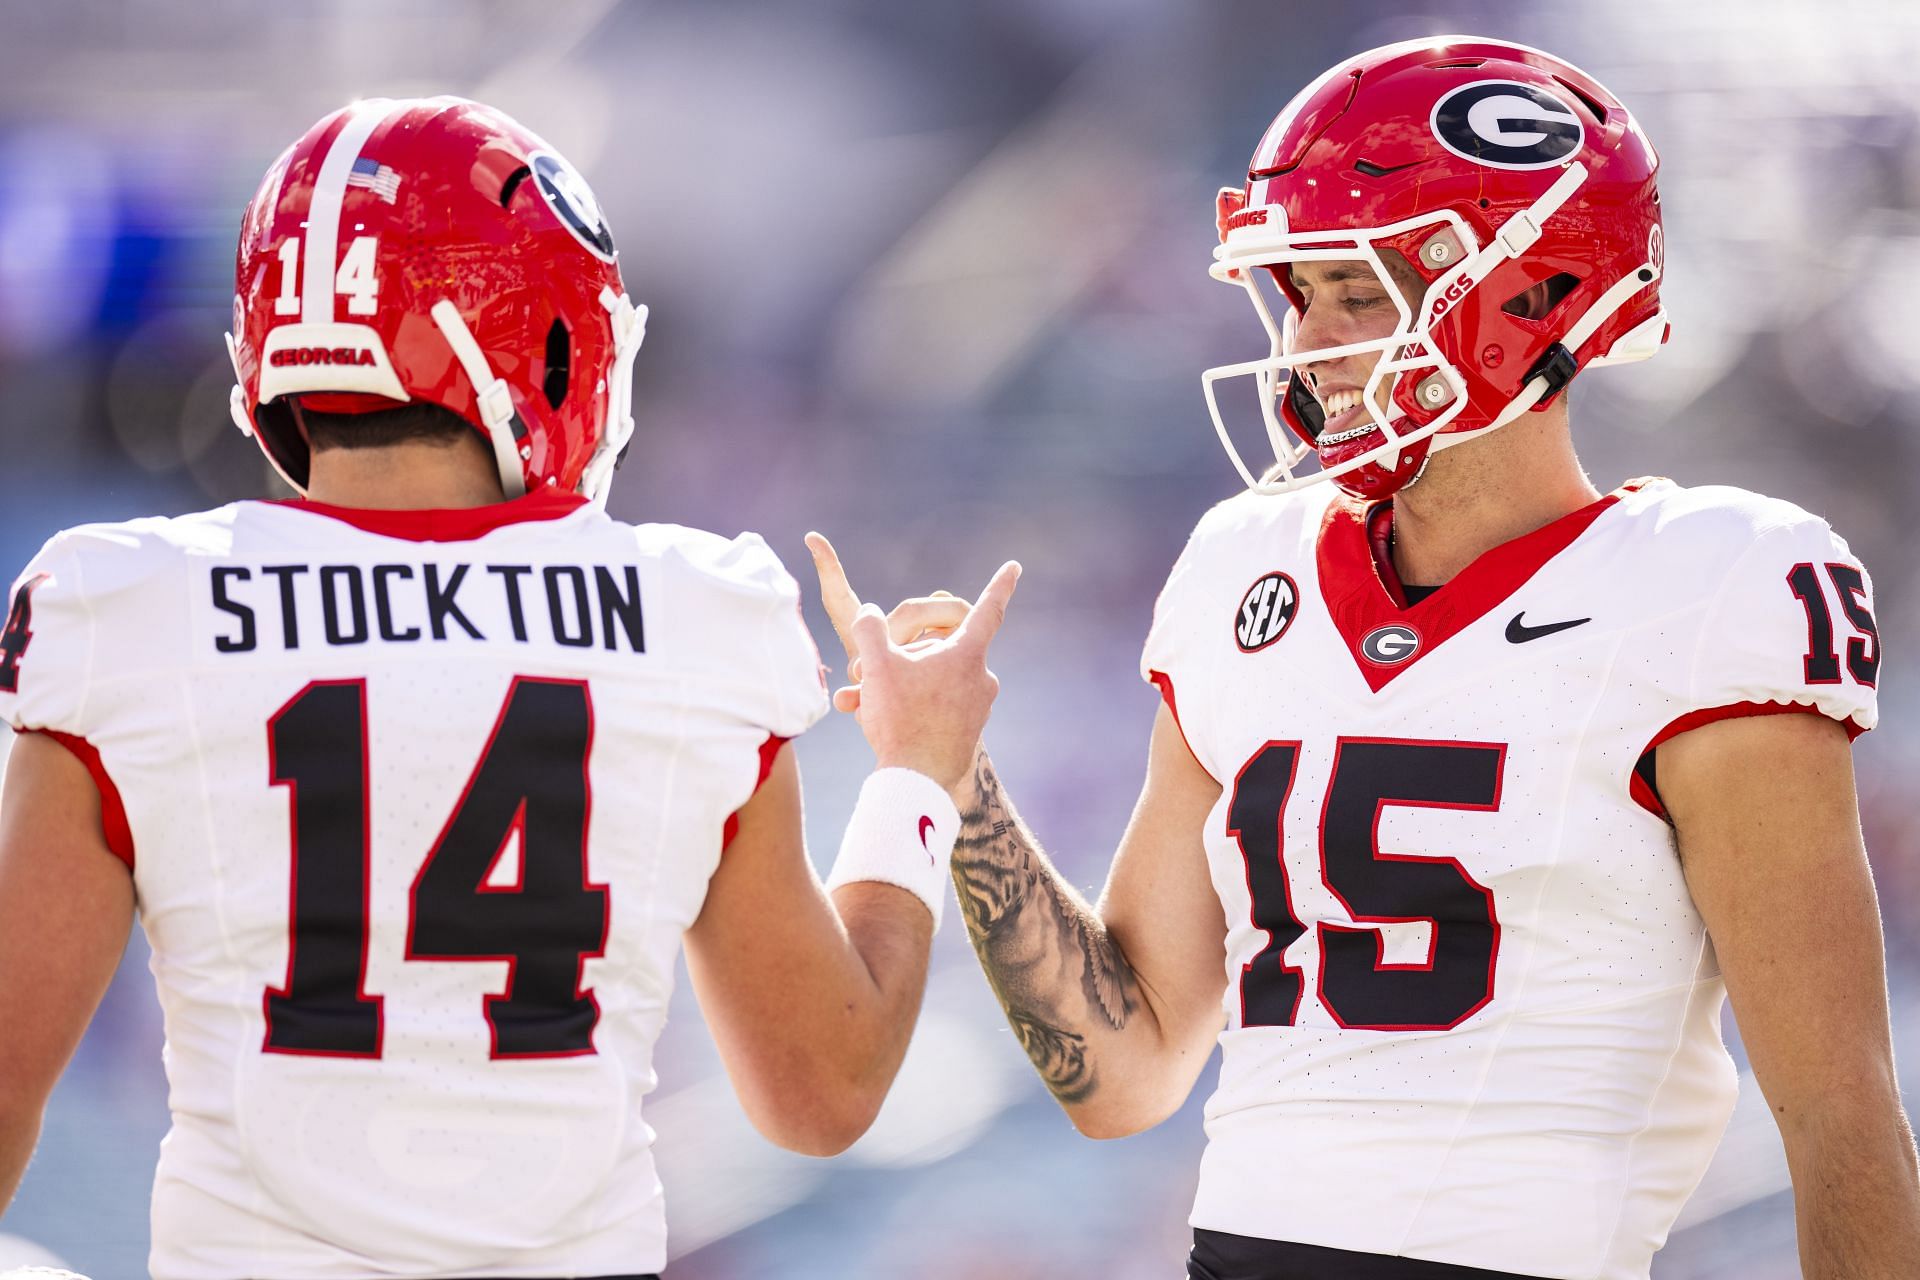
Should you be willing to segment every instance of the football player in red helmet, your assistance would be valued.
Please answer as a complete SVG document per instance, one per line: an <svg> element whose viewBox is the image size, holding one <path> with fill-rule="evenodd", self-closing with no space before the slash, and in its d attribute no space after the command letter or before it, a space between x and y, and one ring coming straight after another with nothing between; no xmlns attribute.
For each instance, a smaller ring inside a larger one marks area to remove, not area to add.
<svg viewBox="0 0 1920 1280"><path fill-rule="evenodd" d="M556 151L510 118L481 105L437 98L379 111L349 108L320 122L271 166L241 222L230 352L236 376L232 414L290 486L306 495L311 477L308 417L350 418L423 402L464 419L490 454L505 499L545 490L604 502L614 466L632 437L631 368L645 332L646 307L635 307L625 293L610 232L589 186ZM380 147L364 145L377 129Z"/></svg>
<svg viewBox="0 0 1920 1280"><path fill-rule="evenodd" d="M1272 346L1267 358L1208 369L1202 382L1221 441L1251 489L1276 494L1328 479L1356 497L1387 498L1419 477L1432 455L1551 405L1578 368L1646 359L1667 339L1668 323L1658 297L1664 258L1652 146L1624 108L1579 69L1531 50L1505 45L1515 72L1504 80L1471 55L1434 67L1416 47L1377 63L1343 62L1303 91L1273 123L1254 154L1246 187L1221 190L1215 219L1221 238L1212 275L1247 289ZM1298 328L1309 312L1302 275L1335 273L1379 290L1381 324L1339 343L1309 343ZM1260 478L1251 473L1228 432L1215 388L1222 378L1255 376L1276 464ZM1262 286L1270 281L1287 309L1280 317ZM1318 471L1297 469L1308 454L1318 455ZM1417 133L1405 125L1415 111L1426 113ZM1336 372L1364 378L1334 387Z"/></svg>
<svg viewBox="0 0 1920 1280"><path fill-rule="evenodd" d="M807 860L791 739L826 711L826 688L794 583L761 538L611 520L601 504L632 430L628 377L646 314L627 299L609 229L587 183L547 144L495 109L453 98L361 101L320 121L274 163L241 224L233 333L234 415L301 498L60 533L17 579L0 645L0 718L22 734L7 764L0 838L0 1207L19 1184L47 1096L114 972L137 900L166 1017L173 1123L154 1182L152 1274L162 1280L321 1277L631 1277L665 1265L665 1219L642 1106L683 940L705 1014L748 1115L776 1143L816 1155L844 1149L871 1121L901 1061L915 1017L959 818L947 791L966 775L993 693L985 622L904 659L874 611L854 631L870 705L917 722L935 700L955 737L884 736L827 886ZM1003 603L1015 577L1009 567L983 597Z"/></svg>
<svg viewBox="0 0 1920 1280"><path fill-rule="evenodd" d="M1256 472L1220 432L1249 490L1203 516L1158 600L1141 670L1163 693L1144 788L1099 901L1090 905L1050 866L982 753L952 865L974 945L1029 1057L1084 1134L1117 1137L1154 1125L1181 1106L1217 1040L1223 1053L1193 1214L1195 1280L1526 1278L1641 1280L1713 1153L1737 1091L1718 1021L1730 993L1757 1078L1786 1138L1809 1277L1904 1276L1920 1250L1915 1148L1893 1074L1879 917L1856 814L1849 739L1875 724L1880 648L1867 573L1826 522L1787 503L1734 489L1643 479L1603 494L1589 482L1571 444L1566 387L1586 367L1645 359L1667 338L1655 152L1624 106L1596 81L1558 58L1506 42L1454 36L1377 48L1332 67L1279 113L1238 188L1222 194L1213 275L1252 292L1271 347L1265 357L1206 371L1206 394L1235 374L1254 377L1276 461Z"/></svg>

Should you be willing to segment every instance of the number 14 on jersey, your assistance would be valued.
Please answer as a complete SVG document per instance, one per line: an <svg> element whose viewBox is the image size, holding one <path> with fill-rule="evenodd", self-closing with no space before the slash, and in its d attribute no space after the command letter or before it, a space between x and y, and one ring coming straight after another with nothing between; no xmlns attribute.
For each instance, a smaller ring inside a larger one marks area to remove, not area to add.
<svg viewBox="0 0 1920 1280"><path fill-rule="evenodd" d="M590 814L588 767L593 731L590 692L582 681L515 678L476 766L409 888L404 955L408 961L492 961L506 964L504 993L485 997L480 1012L490 1030L492 1059L591 1055L600 1008L580 977L585 960L603 955L608 925L608 890L587 878L586 844ZM378 1058L383 1048L384 998L365 991L371 910L370 768L365 680L312 682L285 704L267 723L271 783L288 789L291 818L292 877L288 970L282 985L265 991L266 1052ZM515 837L521 850L517 881L501 886L494 870Z"/></svg>

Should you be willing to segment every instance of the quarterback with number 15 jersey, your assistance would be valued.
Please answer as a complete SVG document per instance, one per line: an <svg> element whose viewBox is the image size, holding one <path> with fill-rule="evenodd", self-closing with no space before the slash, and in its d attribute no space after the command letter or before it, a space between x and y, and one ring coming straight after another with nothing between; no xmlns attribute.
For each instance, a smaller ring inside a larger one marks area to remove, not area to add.
<svg viewBox="0 0 1920 1280"><path fill-rule="evenodd" d="M1656 153L1624 105L1578 68L1533 48L1463 35L1396 44L1347 58L1297 93L1259 141L1243 185L1219 193L1212 276L1253 300L1268 353L1202 375L1219 435L1248 489L1202 517L1157 600L1141 670L1162 692L1142 795L1097 906L1083 904L1047 865L982 757L955 864L977 950L1030 1057L1083 1132L1134 1133L1178 1109L1217 1038L1222 1054L1192 1220L1192 1280L1641 1280L1708 1165L1736 1098L1719 1018L1730 994L1789 1155L1809 1276L1895 1276L1920 1248L1920 1178L1894 1075L1877 911L1858 825L1848 742L1875 725L1881 651L1866 570L1824 521L1788 503L1729 488L1642 479L1602 494L1577 459L1565 390L1585 368L1646 360L1668 339ZM1272 465L1246 464L1215 388L1253 378Z"/></svg>
<svg viewBox="0 0 1920 1280"><path fill-rule="evenodd" d="M1395 45L1349 60L1300 93L1259 143L1245 188L1222 192L1214 276L1247 289L1275 341L1267 360L1206 374L1210 406L1218 379L1249 371L1284 389L1263 402L1294 442L1273 468L1201 521L1159 601L1144 658L1198 760L1223 788L1204 840L1227 924L1224 1058L1192 1222L1198 1231L1416 1258L1533 1277L1641 1278L1710 1160L1735 1099L1735 1074L1719 1034L1726 987L1661 795L1660 747L1717 720L1800 713L1837 720L1851 737L1873 727L1880 654L1866 571L1825 522L1789 504L1737 490L1638 480L1493 546L1425 588L1401 581L1396 509L1437 528L1422 485L1431 466L1442 504L1498 477L1446 453L1499 430L1516 488L1554 483L1528 431L1580 368L1644 360L1668 337L1658 287L1666 265L1652 148L1624 107L1580 70L1533 49L1465 39ZM1342 292L1341 263L1364 266L1400 312L1370 343L1322 314L1372 296ZM1264 1194L1259 1169L1312 1170L1283 1196ZM1297 312L1290 329L1271 324L1262 278ZM1361 186L1345 199L1320 184L1344 165ZM1322 472L1294 474L1311 452Z"/></svg>
<svg viewBox="0 0 1920 1280"><path fill-rule="evenodd" d="M1415 605L1375 554L1392 515L1323 485L1283 498L1248 494L1220 505L1201 522L1159 600L1142 667L1162 689L1196 758L1224 787L1205 834L1210 876L1227 918L1224 1054L1193 1221L1201 1229L1360 1250L1387 1238L1413 1257L1467 1261L1529 1276L1636 1277L1705 1170L1734 1102L1734 1070L1719 1036L1724 986L1676 857L1651 764L1662 741L1715 718L1797 712L1832 716L1854 733L1873 727L1879 655L1863 569L1825 523L1777 500L1639 481L1494 552ZM1273 1169L1312 1171L1272 1195Z"/></svg>

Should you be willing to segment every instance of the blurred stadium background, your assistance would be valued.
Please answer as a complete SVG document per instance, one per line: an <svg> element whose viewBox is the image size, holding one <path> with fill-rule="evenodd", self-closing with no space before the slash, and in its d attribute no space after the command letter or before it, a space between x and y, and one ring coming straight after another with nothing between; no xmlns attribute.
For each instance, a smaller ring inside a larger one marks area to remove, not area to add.
<svg viewBox="0 0 1920 1280"><path fill-rule="evenodd" d="M1663 153L1674 341L1652 364L1583 377L1574 392L1580 447L1602 489L1645 472L1759 488L1828 515L1875 570L1889 665L1885 725L1857 748L1867 829L1883 897L1908 1095L1920 1098L1920 822L1909 790L1920 750L1911 638L1920 632L1920 576L1902 535L1920 455L1920 7L1903 0L1695 0L1690 5L1479 0L1308 5L1277 0L740 0L604 0L245 3L240 0L0 0L0 563L9 575L57 528L85 521L187 511L269 491L266 465L227 421L226 329L237 216L269 161L313 120L351 97L459 92L509 109L587 173L611 219L631 292L654 308L635 398L641 432L611 502L618 516L762 531L809 585L801 532L817 526L835 537L863 594L883 601L941 586L969 594L1009 555L1028 568L995 661L1004 689L989 738L1018 802L1073 880L1097 888L1137 787L1156 699L1133 666L1155 592L1195 518L1235 486L1199 396L1199 369L1264 350L1242 295L1206 280L1214 188L1235 181L1272 113L1330 61L1393 38L1467 30L1533 42L1582 64L1628 102ZM845 1157L823 1163L777 1153L746 1127L685 991L659 1054L660 1088L649 1102L669 1195L675 1280L739 1277L1169 1277L1179 1272L1211 1068L1185 1111L1147 1135L1107 1145L1080 1140L1036 1082L951 920L939 941L920 1034L880 1125ZM144 1274L148 1181L166 1117L157 1010L139 938L53 1102L39 1154L1 1230L104 1280ZM1654 1271L1661 1280L1798 1276L1786 1167L1751 1079L1720 1158ZM836 717L801 741L816 861L825 864L869 758L853 724ZM824 653L838 657L818 602L808 604ZM1274 1195L1311 1170L1274 1169Z"/></svg>

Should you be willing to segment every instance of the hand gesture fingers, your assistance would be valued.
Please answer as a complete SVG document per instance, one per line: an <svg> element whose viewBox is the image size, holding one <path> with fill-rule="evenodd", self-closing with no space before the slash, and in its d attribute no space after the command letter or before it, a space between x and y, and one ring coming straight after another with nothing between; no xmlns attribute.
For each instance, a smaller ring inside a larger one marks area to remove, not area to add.
<svg viewBox="0 0 1920 1280"><path fill-rule="evenodd" d="M984 650L1004 621L1007 609L1022 571L1018 561L1007 561L994 575L982 592L978 602L965 616L954 636L956 646Z"/></svg>
<svg viewBox="0 0 1920 1280"><path fill-rule="evenodd" d="M886 623L877 606L862 604L843 633L851 655L849 662L849 685L833 691L832 703L836 710L856 715L861 708L864 673L867 667L880 667L891 655Z"/></svg>
<svg viewBox="0 0 1920 1280"><path fill-rule="evenodd" d="M850 660L858 656L852 633L853 624L863 605L851 586L836 551L826 537L816 532L806 534L805 542L811 554L819 581L822 600L830 621L842 643Z"/></svg>
<svg viewBox="0 0 1920 1280"><path fill-rule="evenodd" d="M888 614L886 620L890 637L896 645L907 646L917 641L944 638L959 628L973 606L969 602L944 591L938 591L929 596L913 598L901 602Z"/></svg>
<svg viewBox="0 0 1920 1280"><path fill-rule="evenodd" d="M1010 560L995 573L976 604L942 591L904 601L888 614L858 598L830 541L816 532L805 538L819 579L823 604L848 656L848 685L833 692L834 707L857 715L880 764L914 768L951 787L968 769L999 683L986 667L986 648L1002 623L1021 570Z"/></svg>
<svg viewBox="0 0 1920 1280"><path fill-rule="evenodd" d="M953 598L925 597L895 611L896 634L928 621L951 622L957 614L959 627L944 638L920 640L902 648L893 642L886 623L872 606L864 607L855 625L864 676L859 695L861 726L881 765L913 768L951 789L967 776L1000 684L987 666L987 645L1004 616L1020 567L1010 562L995 574L975 607Z"/></svg>
<svg viewBox="0 0 1920 1280"><path fill-rule="evenodd" d="M864 670L875 669L890 658L894 651L885 616L875 604L861 604L849 628L849 635L854 651L853 661Z"/></svg>

